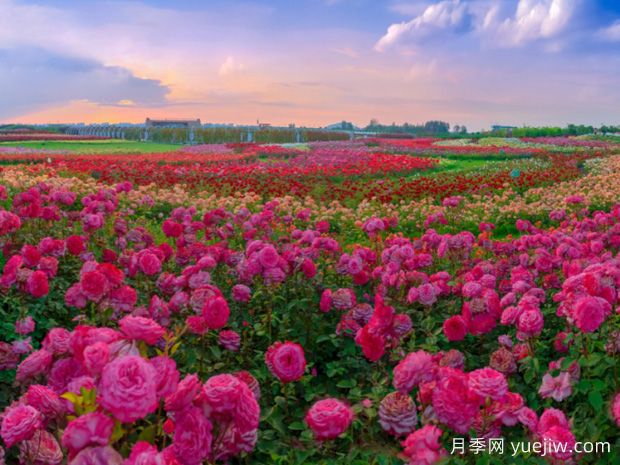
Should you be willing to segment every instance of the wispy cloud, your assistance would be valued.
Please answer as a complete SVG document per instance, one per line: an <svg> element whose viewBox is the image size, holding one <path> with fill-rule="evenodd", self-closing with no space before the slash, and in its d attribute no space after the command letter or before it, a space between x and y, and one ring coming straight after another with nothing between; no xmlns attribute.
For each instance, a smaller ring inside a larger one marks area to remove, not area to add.
<svg viewBox="0 0 620 465"><path fill-rule="evenodd" d="M618 20L606 27L599 30L597 36L605 41L612 42L620 42L620 20Z"/></svg>
<svg viewBox="0 0 620 465"><path fill-rule="evenodd" d="M243 70L245 69L245 65L239 62L232 56L228 56L219 68L218 73L219 75L224 77Z"/></svg>

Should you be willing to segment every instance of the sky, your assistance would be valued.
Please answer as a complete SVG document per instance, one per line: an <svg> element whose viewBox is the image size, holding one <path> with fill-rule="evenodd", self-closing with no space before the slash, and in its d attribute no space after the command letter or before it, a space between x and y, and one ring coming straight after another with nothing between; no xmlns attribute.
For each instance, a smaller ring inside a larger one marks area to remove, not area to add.
<svg viewBox="0 0 620 465"><path fill-rule="evenodd" d="M127 1L123 0L39 1L0 0L0 122L44 123L69 122L143 122L145 118L200 118L202 122L252 124L258 121L275 125L322 126L344 120L364 126L373 118L386 124L440 119L476 130L495 124L517 125L620 124L620 0L279 0Z"/></svg>

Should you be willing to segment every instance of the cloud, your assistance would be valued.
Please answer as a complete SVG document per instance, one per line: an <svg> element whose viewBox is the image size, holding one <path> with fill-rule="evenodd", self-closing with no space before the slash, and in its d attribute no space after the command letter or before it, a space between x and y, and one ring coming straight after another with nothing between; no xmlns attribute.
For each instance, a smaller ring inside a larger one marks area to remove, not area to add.
<svg viewBox="0 0 620 465"><path fill-rule="evenodd" d="M233 56L228 56L224 62L220 66L218 73L221 76L227 76L234 73L245 70L245 66L241 63L237 62Z"/></svg>
<svg viewBox="0 0 620 465"><path fill-rule="evenodd" d="M354 49L350 47L344 47L340 48L333 48L331 51L340 55L342 55L354 59L359 57L359 53Z"/></svg>
<svg viewBox="0 0 620 465"><path fill-rule="evenodd" d="M426 35L439 30L458 29L458 28L467 27L470 17L467 3L459 0L445 0L438 3L428 6L421 14L406 22L396 23L389 26L385 35L376 43L375 48L378 51L383 51L406 37L418 37Z"/></svg>
<svg viewBox="0 0 620 465"><path fill-rule="evenodd" d="M487 15L485 23L486 29L492 31L506 46L518 46L534 40L552 38L564 30L572 18L578 1L572 0L519 0L514 17L507 18L497 24L494 14L497 10L491 10L491 16Z"/></svg>
<svg viewBox="0 0 620 465"><path fill-rule="evenodd" d="M609 26L601 29L598 31L597 36L601 39L605 41L612 42L616 42L620 41L620 20L617 20Z"/></svg>
<svg viewBox="0 0 620 465"><path fill-rule="evenodd" d="M73 57L51 52L38 48L19 47L10 49L0 49L0 118L4 119L17 116L53 105L61 105L77 100L85 100L99 105L140 106L157 106L166 104L166 95L169 89L158 80L138 78L127 69L116 66L106 66L94 60Z"/></svg>
<svg viewBox="0 0 620 465"><path fill-rule="evenodd" d="M537 40L554 38L566 29L573 17L581 0L517 0L515 9L509 12L508 2L492 2L488 0L444 0L428 6L410 21L392 24L388 28L386 34L379 39L375 46L376 50L383 51L392 46L407 39L420 39L439 32L474 32L482 39L495 46L514 47ZM411 13L420 7L416 4L396 4L391 9L403 13Z"/></svg>

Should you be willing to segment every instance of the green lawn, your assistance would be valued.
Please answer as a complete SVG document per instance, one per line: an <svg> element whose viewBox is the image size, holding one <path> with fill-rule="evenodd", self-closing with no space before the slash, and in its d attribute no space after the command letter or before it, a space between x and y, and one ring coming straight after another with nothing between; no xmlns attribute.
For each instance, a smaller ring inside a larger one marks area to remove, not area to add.
<svg viewBox="0 0 620 465"><path fill-rule="evenodd" d="M116 154L145 153L154 153L169 152L178 150L182 147L178 145L149 142L114 140L98 140L96 141L33 141L11 142L1 142L0 146L10 146L34 149L43 149L55 151L89 154L94 153Z"/></svg>

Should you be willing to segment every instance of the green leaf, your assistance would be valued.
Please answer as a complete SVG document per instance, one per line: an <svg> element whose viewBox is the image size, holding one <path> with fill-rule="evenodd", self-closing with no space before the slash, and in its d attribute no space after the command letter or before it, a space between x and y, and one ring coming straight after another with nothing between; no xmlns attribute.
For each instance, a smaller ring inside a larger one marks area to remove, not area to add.
<svg viewBox="0 0 620 465"><path fill-rule="evenodd" d="M588 394L588 399L590 403L596 411L600 411L603 406L604 402L604 401L599 391L590 391Z"/></svg>
<svg viewBox="0 0 620 465"><path fill-rule="evenodd" d="M337 387L342 388L351 388L356 386L356 384L357 384L355 379L346 379L342 380L337 383Z"/></svg>
<svg viewBox="0 0 620 465"><path fill-rule="evenodd" d="M303 430L305 429L305 425L301 422L300 421L296 421L289 424L288 428L291 430Z"/></svg>
<svg viewBox="0 0 620 465"><path fill-rule="evenodd" d="M151 425L149 426L144 428L140 433L138 437L138 441L146 441L150 443L150 444L154 444L155 442L156 430L156 425Z"/></svg>

